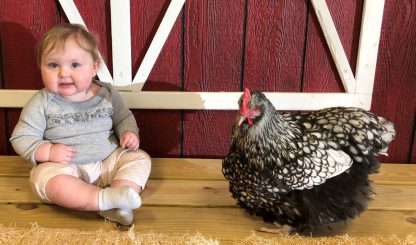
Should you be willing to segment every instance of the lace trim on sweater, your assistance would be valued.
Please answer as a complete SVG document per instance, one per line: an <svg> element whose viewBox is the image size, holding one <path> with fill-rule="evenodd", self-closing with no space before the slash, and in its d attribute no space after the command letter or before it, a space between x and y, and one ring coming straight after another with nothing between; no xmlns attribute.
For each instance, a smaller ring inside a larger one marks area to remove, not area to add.
<svg viewBox="0 0 416 245"><path fill-rule="evenodd" d="M110 117L113 113L113 108L100 108L96 110L91 112L80 112L63 114L56 114L48 115L47 118L47 123L51 126L64 125L68 125L73 124L77 122L86 122L98 118Z"/></svg>

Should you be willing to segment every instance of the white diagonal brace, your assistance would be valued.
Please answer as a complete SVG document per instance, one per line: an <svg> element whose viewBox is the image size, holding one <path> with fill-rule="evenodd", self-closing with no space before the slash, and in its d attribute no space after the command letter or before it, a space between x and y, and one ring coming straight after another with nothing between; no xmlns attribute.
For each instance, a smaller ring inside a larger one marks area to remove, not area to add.
<svg viewBox="0 0 416 245"><path fill-rule="evenodd" d="M363 13L360 36L359 46L357 59L356 78L356 86L355 93L368 94L372 95L374 84L378 50L383 16L384 4L385 0L365 0L364 4Z"/></svg>
<svg viewBox="0 0 416 245"><path fill-rule="evenodd" d="M344 50L330 13L327 5L325 0L312 0L312 3L315 10L316 15L318 19L330 51L333 58L342 82L346 92L349 93L355 93L355 79L349 63Z"/></svg>
<svg viewBox="0 0 416 245"><path fill-rule="evenodd" d="M127 86L131 85L132 81L132 72L131 49L130 5L130 0L110 0L111 18L112 47L113 69L113 86Z"/></svg>
<svg viewBox="0 0 416 245"><path fill-rule="evenodd" d="M136 91L141 91L156 61L168 36L171 31L182 8L186 0L172 0L161 22L155 35L135 76L133 81L134 87Z"/></svg>
<svg viewBox="0 0 416 245"><path fill-rule="evenodd" d="M67 17L71 24L72 23L81 24L87 28L73 0L59 0L60 3ZM101 81L110 83L114 83L111 75L106 65L101 56L99 53L101 61L98 71L97 70L97 75Z"/></svg>

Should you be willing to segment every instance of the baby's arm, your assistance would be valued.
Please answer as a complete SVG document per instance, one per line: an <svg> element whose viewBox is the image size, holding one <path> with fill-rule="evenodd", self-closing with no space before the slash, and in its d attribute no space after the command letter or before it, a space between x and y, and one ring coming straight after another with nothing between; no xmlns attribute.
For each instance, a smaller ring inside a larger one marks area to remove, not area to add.
<svg viewBox="0 0 416 245"><path fill-rule="evenodd" d="M35 94L27 104L23 108L18 122L14 129L10 139L13 148L20 156L29 161L34 165L36 165L35 154L36 150L45 142L43 135L46 128L45 111L45 107L48 103L46 94L41 90Z"/></svg>
<svg viewBox="0 0 416 245"><path fill-rule="evenodd" d="M111 88L113 111L113 115L112 115L114 130L116 135L120 140L120 146L127 149L136 150L138 149L140 144L139 135L139 130L134 116L130 110L125 106L121 97L119 93L114 88L110 87Z"/></svg>
<svg viewBox="0 0 416 245"><path fill-rule="evenodd" d="M75 153L75 149L69 146L62 144L52 144L48 142L43 142L38 148L35 153L35 160L38 162L55 162L60 163L69 164L72 158Z"/></svg>
<svg viewBox="0 0 416 245"><path fill-rule="evenodd" d="M140 141L138 136L135 133L127 131L128 132L123 133L120 140L120 146L127 149L136 150L138 149L140 145Z"/></svg>

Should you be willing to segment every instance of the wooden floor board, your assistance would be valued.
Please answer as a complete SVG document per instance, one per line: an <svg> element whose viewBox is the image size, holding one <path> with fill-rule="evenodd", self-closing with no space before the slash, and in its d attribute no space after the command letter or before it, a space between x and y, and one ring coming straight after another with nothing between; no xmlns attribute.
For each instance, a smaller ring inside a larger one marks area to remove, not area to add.
<svg viewBox="0 0 416 245"><path fill-rule="evenodd" d="M188 233L201 232L203 235L222 240L228 240L248 236L255 230L262 226L270 226L257 217L250 216L247 212L237 207L228 190L228 183L221 174L221 159L183 159L155 158L153 164L150 179L145 189L141 194L143 201L143 207L135 211L135 230L145 232L177 233ZM347 234L351 236L357 236L377 234L388 234L405 235L416 230L416 165L408 164L382 164L380 172L372 176L374 189L376 195L366 211L357 219L340 224L331 225L332 231L325 228L320 228L313 232L313 236L323 236L341 234ZM7 226L29 227L34 224L50 228L105 229L116 229L113 223L105 221L94 212L81 212L67 209L54 205L46 205L39 202L30 189L28 177L32 166L18 157L0 156L0 224ZM266 237L274 236L258 232L256 234Z"/></svg>
<svg viewBox="0 0 416 245"><path fill-rule="evenodd" d="M410 185L384 185L374 184L374 191L376 194L373 201L370 202L368 208L372 210L416 210L416 186Z"/></svg>
<svg viewBox="0 0 416 245"><path fill-rule="evenodd" d="M195 180L223 180L224 178L221 171L221 159L198 159L176 158L154 158L152 161L152 170L150 178L153 179L163 179L167 180L172 179ZM375 182L382 184L397 184L416 185L416 164L394 164L382 163L379 173L371 175L371 179ZM0 176L28 176L32 165L21 158L17 156L0 156Z"/></svg>
<svg viewBox="0 0 416 245"><path fill-rule="evenodd" d="M203 208L181 207L143 207L135 211L135 231L146 232L177 233L191 233L199 232L206 236L225 240L246 237L261 227L272 227L272 225L265 223L259 218L248 215L245 211L237 208ZM73 228L86 230L97 229L116 229L115 225L105 221L93 212L82 212L69 210L53 205L40 204L32 206L0 204L0 223L6 226L29 227L34 224L48 228ZM416 217L416 211L374 211L368 210L355 220L331 225L331 230L323 226L312 232L313 236L341 235L360 236L378 234L391 234L404 235L414 232L416 225L406 221L410 217ZM273 235L257 232L256 234L267 237L272 237ZM310 231L304 232L310 235Z"/></svg>
<svg viewBox="0 0 416 245"><path fill-rule="evenodd" d="M180 206L203 207L226 207L235 206L235 202L228 190L228 184L225 180L221 181L210 181L204 180L200 181L190 180L149 180L146 188L141 194L144 206ZM369 210L416 210L416 187L405 185L382 185L374 184L374 190L376 194L373 201L369 202ZM40 203L31 190L27 178L0 177L0 185L2 190L0 193L0 203Z"/></svg>

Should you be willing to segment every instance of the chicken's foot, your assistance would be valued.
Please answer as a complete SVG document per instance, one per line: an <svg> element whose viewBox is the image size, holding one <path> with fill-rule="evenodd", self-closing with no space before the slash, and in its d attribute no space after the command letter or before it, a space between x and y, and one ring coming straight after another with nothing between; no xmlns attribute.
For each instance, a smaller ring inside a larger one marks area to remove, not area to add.
<svg viewBox="0 0 416 245"><path fill-rule="evenodd" d="M280 224L276 222L273 222L273 225L277 228L272 228L262 227L257 231L263 232L275 234L289 235L293 230L293 227L285 224L283 225Z"/></svg>

